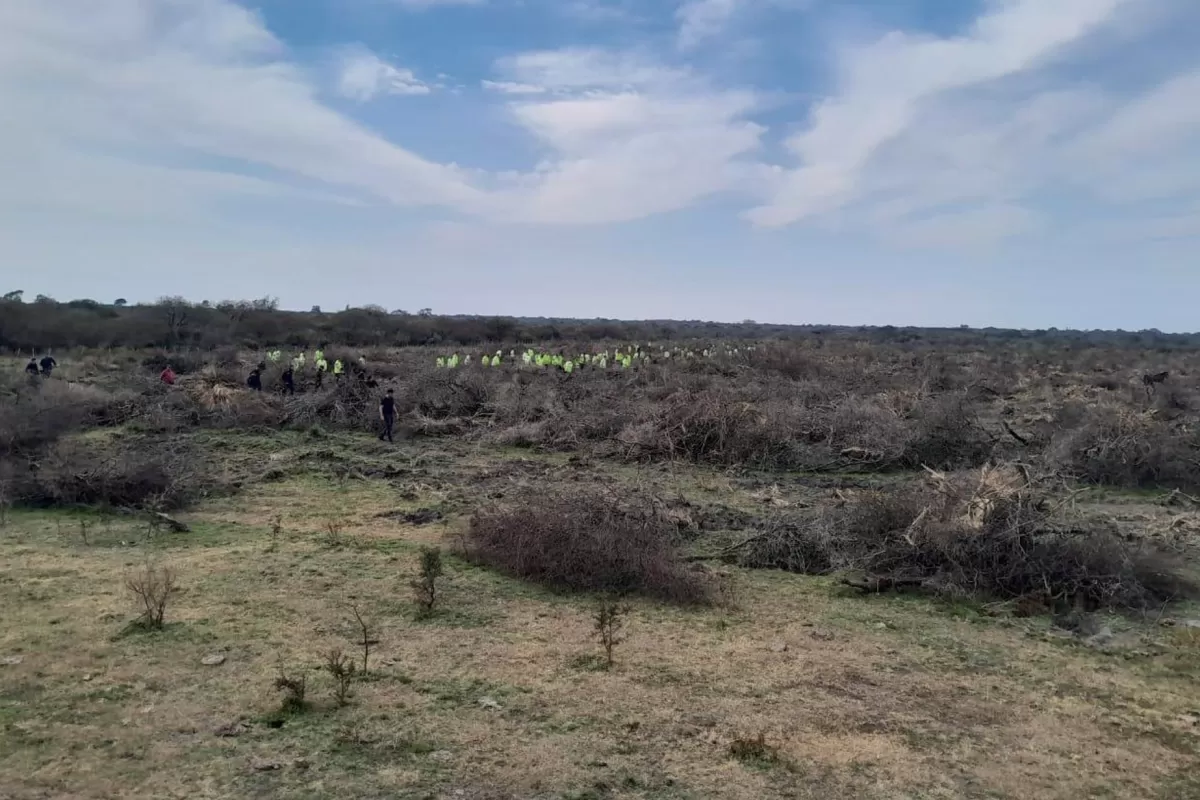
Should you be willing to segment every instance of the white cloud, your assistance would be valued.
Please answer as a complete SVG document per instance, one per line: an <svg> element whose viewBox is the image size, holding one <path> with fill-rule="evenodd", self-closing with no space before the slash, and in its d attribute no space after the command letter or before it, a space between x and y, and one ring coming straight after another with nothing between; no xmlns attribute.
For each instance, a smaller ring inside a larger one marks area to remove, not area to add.
<svg viewBox="0 0 1200 800"><path fill-rule="evenodd" d="M349 49L343 53L339 63L338 92L346 97L363 103L381 95L425 95L432 91L430 86L417 79L411 70L397 67L382 60L375 54L364 48L359 47Z"/></svg>
<svg viewBox="0 0 1200 800"><path fill-rule="evenodd" d="M394 3L407 9L421 11L436 7L455 6L473 6L486 4L487 0L390 0Z"/></svg>
<svg viewBox="0 0 1200 800"><path fill-rule="evenodd" d="M1034 68L1112 17L1125 0L1004 0L993 3L964 36L941 39L893 32L869 46L848 50L842 57L838 92L814 105L808 128L787 141L788 149L801 162L780 183L769 202L747 213L747 218L764 227L783 225L840 209L861 196L867 165L882 147L908 132L925 107L949 93L981 85Z"/></svg>
<svg viewBox="0 0 1200 800"><path fill-rule="evenodd" d="M727 191L746 190L758 178L758 167L749 159L758 148L763 128L747 118L759 102L754 92L718 89L684 70L668 68L630 54L595 50L572 49L521 54L502 63L501 68L516 82L548 87L554 94L547 99L517 101L509 105L514 119L547 147L546 159L531 173L511 176L499 217L512 220L553 223L610 222L628 220L687 207L703 199Z"/></svg>
<svg viewBox="0 0 1200 800"><path fill-rule="evenodd" d="M481 80L481 86L485 89L503 94L517 95L530 94L541 94L547 91L546 87L532 84L521 83L509 81L501 81Z"/></svg>
<svg viewBox="0 0 1200 800"><path fill-rule="evenodd" d="M1053 208L1038 195L1071 193L1129 210L1146 199L1175 207L1122 215L1123 223L1150 236L1191 231L1200 184L1200 61L1152 83L1151 72L1109 83L1056 68L1056 60L1096 29L1118 28L1129 38L1154 36L1157 28L1117 25L1134 0L997 0L961 37L941 38L896 33L842 52L835 91L815 104L806 128L786 141L796 163L785 168L762 163L762 95L754 89L728 87L682 62L667 62L646 51L577 47L518 53L499 60L483 85L539 150L523 168L499 174L428 161L324 101L320 70L304 68L257 16L231 0L55 0L0 0L0 175L0 207L130 218L187 217L232 197L436 207L488 223L604 224L686 209L713 198L751 198L762 204L747 215L760 226L804 221L909 247L963 247L1047 235L1049 217L1076 209L1074 195ZM411 72L360 48L343 51L335 85L355 100L431 90ZM1145 0L1160 7L1183 0Z"/></svg>
<svg viewBox="0 0 1200 800"><path fill-rule="evenodd" d="M678 44L681 49L689 49L720 33L739 9L746 4L747 0L687 0L677 9L676 16L679 23Z"/></svg>
<svg viewBox="0 0 1200 800"><path fill-rule="evenodd" d="M461 170L426 161L321 104L306 72L285 60L286 50L257 16L225 0L175 0L167 6L157 0L108 0L99 6L89 0L8 0L0 5L0 106L5 109L6 124L0 128L0 173L6 174L7 191L46 197L50 187L72 185L78 164L93 161L98 167L78 174L106 179L95 186L75 185L79 196L121 196L127 184L137 183L137 195L153 206L153 196L172 197L197 181L175 184L170 173L220 159L230 176L249 173L277 184L315 185L403 205L433 204L472 208L483 198ZM215 197L240 191L249 184L233 178L208 182L204 193ZM12 176L23 176L24 186L14 188ZM138 167L159 167L151 173Z"/></svg>

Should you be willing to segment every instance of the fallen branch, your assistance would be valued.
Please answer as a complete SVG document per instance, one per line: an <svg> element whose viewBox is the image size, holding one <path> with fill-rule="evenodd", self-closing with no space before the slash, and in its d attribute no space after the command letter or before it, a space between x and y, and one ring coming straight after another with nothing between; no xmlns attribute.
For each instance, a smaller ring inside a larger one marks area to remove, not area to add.
<svg viewBox="0 0 1200 800"><path fill-rule="evenodd" d="M920 588L924 587L924 580L919 578L902 578L882 576L866 576L868 577L855 579L849 578L843 578L840 583L864 593L879 593L895 589Z"/></svg>
<svg viewBox="0 0 1200 800"><path fill-rule="evenodd" d="M1006 420L1001 420L1001 423L1005 430L1010 436L1023 445L1027 447L1030 443L1029 440L1016 432L1009 424Z"/></svg>
<svg viewBox="0 0 1200 800"><path fill-rule="evenodd" d="M686 557L683 561L690 562L694 562L723 559L733 554L744 547L755 542L763 540L772 534L774 531L769 531L745 539L714 553L697 555Z"/></svg>
<svg viewBox="0 0 1200 800"><path fill-rule="evenodd" d="M150 516L162 524L167 526L173 533L185 533L190 532L190 528L184 523L164 513L158 512L148 512Z"/></svg>

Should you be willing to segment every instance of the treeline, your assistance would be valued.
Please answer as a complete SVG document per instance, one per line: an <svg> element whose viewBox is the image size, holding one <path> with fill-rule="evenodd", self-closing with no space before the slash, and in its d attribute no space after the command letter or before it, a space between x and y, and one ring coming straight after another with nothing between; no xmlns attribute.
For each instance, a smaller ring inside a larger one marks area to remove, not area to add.
<svg viewBox="0 0 1200 800"><path fill-rule="evenodd" d="M765 325L751 321L732 324L695 321L653 321L586 320L435 315L427 309L412 313L371 306L329 313L317 308L307 312L281 310L275 299L193 303L178 297L163 298L154 304L130 305L121 300L108 304L86 299L61 302L42 296L25 303L19 291L0 297L0 349L17 352L81 348L152 347L214 349L225 346L306 348L329 342L352 347L423 345L472 345L484 342L536 342L606 340L637 341L683 339L767 339L852 340L920 346L984 347L1000 343L1040 345L1178 350L1200 348L1200 334L1166 334L1159 331L1033 331L1000 329Z"/></svg>

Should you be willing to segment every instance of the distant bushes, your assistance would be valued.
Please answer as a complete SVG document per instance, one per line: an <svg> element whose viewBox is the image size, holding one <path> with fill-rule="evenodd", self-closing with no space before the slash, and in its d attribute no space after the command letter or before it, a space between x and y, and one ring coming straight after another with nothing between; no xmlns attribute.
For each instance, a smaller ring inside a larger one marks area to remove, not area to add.
<svg viewBox="0 0 1200 800"><path fill-rule="evenodd" d="M675 526L649 497L620 498L593 491L581 494L561 492L531 494L520 503L476 510L463 541L463 554L472 561L557 590L604 592L617 595L639 594L682 604L707 604L718 600L718 588L704 573L690 569L677 558L674 544Z"/></svg>
<svg viewBox="0 0 1200 800"><path fill-rule="evenodd" d="M1142 544L1128 542L1102 524L1059 511L1049 495L1016 468L1006 467L949 475L934 473L928 479L890 490L862 492L839 507L779 519L747 544L741 558L743 565L813 574L842 572L857 576L850 583L867 591L918 589L946 596L1009 600L1034 598L1047 607L1143 609L1198 595L1197 584L1183 577L1170 557Z"/></svg>

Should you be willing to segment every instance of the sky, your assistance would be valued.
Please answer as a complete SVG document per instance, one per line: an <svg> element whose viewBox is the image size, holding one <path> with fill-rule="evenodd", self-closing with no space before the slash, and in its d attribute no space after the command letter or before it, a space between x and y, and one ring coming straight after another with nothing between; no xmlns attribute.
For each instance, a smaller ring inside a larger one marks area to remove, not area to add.
<svg viewBox="0 0 1200 800"><path fill-rule="evenodd" d="M273 296L289 308L374 306L445 313L842 324L1200 330L1200 4L1193 0L95 0L3 0L0 4L0 288L67 299L151 301L167 294L215 301Z"/></svg>

